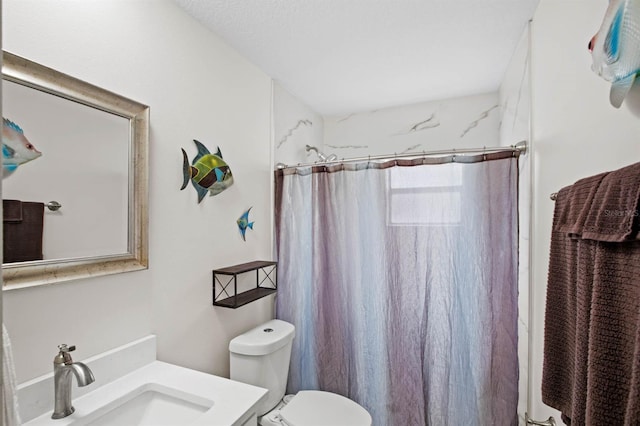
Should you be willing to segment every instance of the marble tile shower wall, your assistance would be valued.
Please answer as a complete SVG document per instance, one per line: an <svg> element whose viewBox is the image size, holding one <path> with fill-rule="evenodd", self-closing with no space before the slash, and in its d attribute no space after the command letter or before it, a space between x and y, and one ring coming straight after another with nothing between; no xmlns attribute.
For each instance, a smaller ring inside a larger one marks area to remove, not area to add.
<svg viewBox="0 0 640 426"><path fill-rule="evenodd" d="M406 153L457 148L469 148L498 145L501 111L497 92L484 94L357 113L344 116L322 116L309 108L276 83L274 87L274 135L275 163L292 164L317 161L317 155L305 151L305 144L316 146L326 154L335 153L339 158Z"/></svg>
<svg viewBox="0 0 640 426"><path fill-rule="evenodd" d="M314 152L306 152L305 146L310 145L322 150L323 146L323 130L324 124L323 117L298 100L275 82L273 88L273 107L274 149L274 164L281 163L289 165L316 161L317 157Z"/></svg>
<svg viewBox="0 0 640 426"><path fill-rule="evenodd" d="M340 158L393 154L400 154L425 151L481 147L498 145L500 116L498 92L389 108L341 116L324 117L324 148L327 153L335 153Z"/></svg>
<svg viewBox="0 0 640 426"><path fill-rule="evenodd" d="M530 144L528 155L521 156L519 160L519 233L518 303L519 310L518 321L519 392L518 416L520 425L526 425L525 414L527 410L527 401L529 377L529 295L530 233L532 153ZM511 145L522 140L531 141L530 132L531 94L529 71L529 33L527 28L523 34L506 73L499 91L502 116L500 130L501 145Z"/></svg>

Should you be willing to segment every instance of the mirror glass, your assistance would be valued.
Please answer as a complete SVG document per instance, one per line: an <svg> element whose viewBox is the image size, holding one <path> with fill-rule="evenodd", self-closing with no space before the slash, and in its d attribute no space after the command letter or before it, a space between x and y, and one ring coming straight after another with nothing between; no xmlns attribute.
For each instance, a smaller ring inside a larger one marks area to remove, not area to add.
<svg viewBox="0 0 640 426"><path fill-rule="evenodd" d="M147 156L149 107L12 54L3 52L3 132L3 275L5 287L34 285L147 268Z"/></svg>

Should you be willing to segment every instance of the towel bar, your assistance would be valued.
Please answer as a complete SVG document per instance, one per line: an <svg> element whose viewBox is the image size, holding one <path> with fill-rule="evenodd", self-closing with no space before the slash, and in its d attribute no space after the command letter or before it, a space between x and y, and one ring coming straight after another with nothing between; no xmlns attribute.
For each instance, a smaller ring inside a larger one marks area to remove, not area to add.
<svg viewBox="0 0 640 426"><path fill-rule="evenodd" d="M527 425L546 426L556 426L556 423L554 417L550 416L547 420L543 421L538 421L531 419L528 415L528 413L525 413L526 423Z"/></svg>
<svg viewBox="0 0 640 426"><path fill-rule="evenodd" d="M55 211L59 210L62 206L59 202L55 201L51 201L45 204L45 206L51 211Z"/></svg>

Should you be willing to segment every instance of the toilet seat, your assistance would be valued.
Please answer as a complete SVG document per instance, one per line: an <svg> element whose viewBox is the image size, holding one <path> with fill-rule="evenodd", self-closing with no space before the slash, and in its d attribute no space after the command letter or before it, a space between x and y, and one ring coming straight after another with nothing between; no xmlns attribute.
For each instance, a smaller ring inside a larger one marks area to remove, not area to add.
<svg viewBox="0 0 640 426"><path fill-rule="evenodd" d="M280 410L280 415L287 426L371 426L372 422L372 418L369 414L363 407L351 400L335 393L320 391L300 391Z"/></svg>

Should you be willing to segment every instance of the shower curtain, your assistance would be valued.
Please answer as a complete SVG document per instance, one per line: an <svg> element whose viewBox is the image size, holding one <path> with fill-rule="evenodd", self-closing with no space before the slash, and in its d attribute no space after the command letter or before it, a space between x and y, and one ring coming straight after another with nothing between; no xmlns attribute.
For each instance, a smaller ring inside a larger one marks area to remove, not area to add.
<svg viewBox="0 0 640 426"><path fill-rule="evenodd" d="M507 152L469 157L428 158L293 168L276 171L276 211L278 271L277 317L296 325L287 392L316 389L342 394L367 408L377 426L435 425L516 425L518 396L517 315L517 159Z"/></svg>

